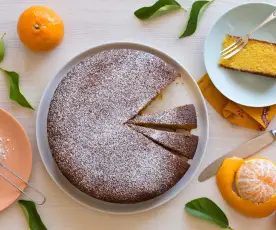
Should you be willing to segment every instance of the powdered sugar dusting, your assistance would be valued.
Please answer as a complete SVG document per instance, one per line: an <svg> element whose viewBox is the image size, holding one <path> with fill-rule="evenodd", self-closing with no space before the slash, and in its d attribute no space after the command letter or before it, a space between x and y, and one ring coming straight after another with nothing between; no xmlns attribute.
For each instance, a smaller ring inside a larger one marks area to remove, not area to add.
<svg viewBox="0 0 276 230"><path fill-rule="evenodd" d="M51 150L57 165L70 182L83 191L96 198L111 202L126 203L132 203L150 199L163 193L173 186L185 173L189 166L184 160L172 154L168 151L157 145L142 135L132 130L124 123L138 112L168 84L176 78L177 74L173 68L154 55L140 51L125 49L119 49L102 52L84 60L69 71L58 87L51 102L48 118L48 137Z"/></svg>
<svg viewBox="0 0 276 230"><path fill-rule="evenodd" d="M7 155L8 155L10 150L8 146L7 147L7 143L11 141L12 140L8 138L6 139L5 139L1 137L0 138L0 161L5 160L7 159Z"/></svg>
<svg viewBox="0 0 276 230"><path fill-rule="evenodd" d="M170 132L161 130L157 130L140 126L138 126L130 125L131 128L139 132L148 137L159 144L186 157L192 160L194 156L197 148L198 142L198 136L193 135L188 132L189 131L179 133L175 132Z"/></svg>
<svg viewBox="0 0 276 230"><path fill-rule="evenodd" d="M137 116L132 120L129 121L129 123L135 124L135 123L139 124L148 123L155 124L159 125L160 123L170 125L180 125L182 126L189 125L195 128L197 127L197 120L196 111L194 105L190 104L188 105L180 106L173 109L168 110L158 113Z"/></svg>
<svg viewBox="0 0 276 230"><path fill-rule="evenodd" d="M79 136L74 140L70 138L60 139L56 139L52 145L56 146L56 150L59 154L54 155L55 159L65 176L75 185L83 191L96 198L111 202L130 203L150 199L165 192L175 184L184 174L190 166L183 160L155 144L148 139L136 132L131 130L126 126L119 125L113 127L113 130L107 131L98 137L96 142L92 139L96 136L82 138L84 137Z"/></svg>

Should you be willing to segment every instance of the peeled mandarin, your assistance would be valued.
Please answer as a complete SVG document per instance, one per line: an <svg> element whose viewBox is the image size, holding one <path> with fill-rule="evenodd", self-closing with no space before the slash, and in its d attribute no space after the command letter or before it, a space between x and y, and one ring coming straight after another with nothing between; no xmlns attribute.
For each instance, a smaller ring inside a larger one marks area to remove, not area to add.
<svg viewBox="0 0 276 230"><path fill-rule="evenodd" d="M268 201L272 199L276 194L276 165L268 159L263 159L255 159L247 160L239 169L236 174L236 178L235 180L237 189L239 194L241 198L252 201L254 203L263 203Z"/></svg>

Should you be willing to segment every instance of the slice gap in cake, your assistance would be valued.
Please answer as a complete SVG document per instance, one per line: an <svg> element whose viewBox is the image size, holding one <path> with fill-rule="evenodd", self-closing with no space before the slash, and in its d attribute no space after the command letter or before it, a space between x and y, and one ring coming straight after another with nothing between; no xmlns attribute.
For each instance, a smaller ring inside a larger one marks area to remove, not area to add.
<svg viewBox="0 0 276 230"><path fill-rule="evenodd" d="M157 129L184 129L189 130L197 128L197 119L196 112L195 108L193 104L189 104L187 105L181 106L158 113L149 114L143 115L138 115L132 119L127 122L129 124L133 124Z"/></svg>
<svg viewBox="0 0 276 230"><path fill-rule="evenodd" d="M197 148L198 142L198 136L193 135L188 132L189 131L183 132L171 132L159 130L157 130L150 128L140 126L130 125L129 125L131 128L147 137L156 143L160 145L175 154L183 157L189 159L193 159L194 156Z"/></svg>
<svg viewBox="0 0 276 230"><path fill-rule="evenodd" d="M225 68L255 74L276 78L276 43L271 43L267 41L258 40L254 39L249 39L248 43L242 50L232 57L228 59L223 59L222 56L219 61L219 65ZM228 35L224 38L223 45L223 50L229 46L239 39L240 37Z"/></svg>

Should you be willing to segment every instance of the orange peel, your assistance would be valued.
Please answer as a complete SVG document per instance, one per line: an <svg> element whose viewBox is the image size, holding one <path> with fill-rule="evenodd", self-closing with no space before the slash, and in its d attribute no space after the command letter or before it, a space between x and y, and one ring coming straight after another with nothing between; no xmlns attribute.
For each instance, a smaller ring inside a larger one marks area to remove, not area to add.
<svg viewBox="0 0 276 230"><path fill-rule="evenodd" d="M233 190L233 184L235 181L237 173L240 169L247 161L236 157L225 159L217 173L216 177L217 185L225 201L233 208L243 214L249 217L256 218L262 218L271 215L276 209L276 195L272 196L271 198L266 201L262 203L255 203L251 200L245 199L237 195Z"/></svg>

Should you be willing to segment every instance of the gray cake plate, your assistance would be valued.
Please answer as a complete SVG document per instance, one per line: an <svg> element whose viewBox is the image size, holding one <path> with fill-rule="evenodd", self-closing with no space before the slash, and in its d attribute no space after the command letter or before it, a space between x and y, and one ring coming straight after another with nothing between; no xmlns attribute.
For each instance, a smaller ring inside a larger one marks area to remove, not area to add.
<svg viewBox="0 0 276 230"><path fill-rule="evenodd" d="M140 212L155 208L167 202L178 194L187 186L194 176L204 156L208 139L209 131L208 115L204 99L197 84L183 66L173 59L164 53L151 47L140 44L124 42L106 44L92 48L78 55L68 62L49 83L44 92L39 106L36 124L36 133L38 148L43 162L50 176L55 182L65 193L85 206L104 212L119 213L123 214ZM156 104L153 109L160 110L189 103L193 103L196 108L199 128L195 131L199 137L199 142L198 147L190 168L183 178L172 188L165 193L149 201L133 204L117 204L105 202L91 197L80 191L69 182L58 169L52 157L48 143L47 132L47 117L50 103L53 95L57 87L62 79L71 68L85 58L105 50L120 48L124 48L140 50L154 54L173 66L180 72L182 76L183 84L176 84L169 87L164 93L164 100L161 105Z"/></svg>

